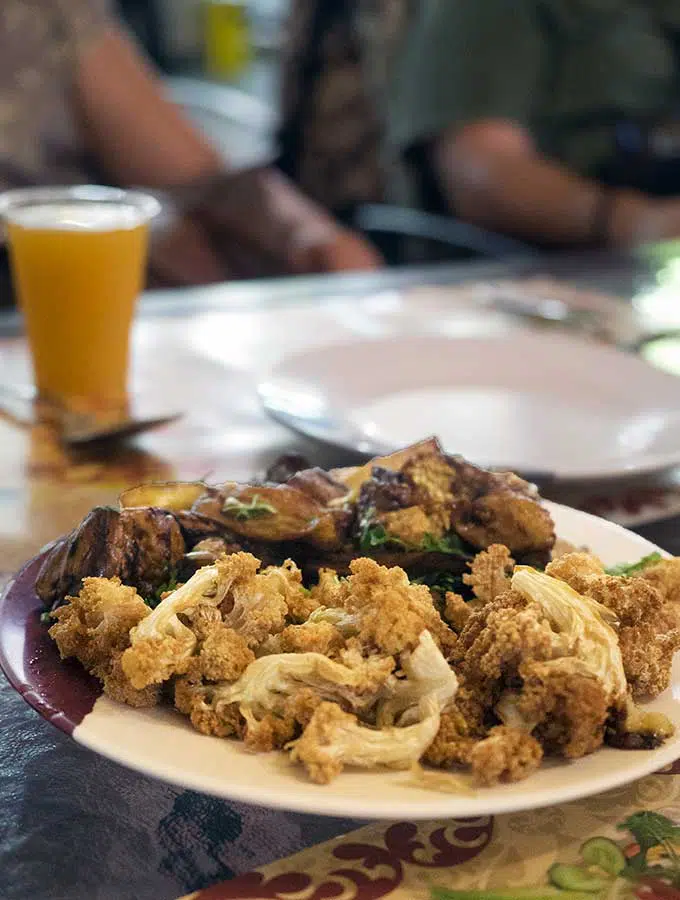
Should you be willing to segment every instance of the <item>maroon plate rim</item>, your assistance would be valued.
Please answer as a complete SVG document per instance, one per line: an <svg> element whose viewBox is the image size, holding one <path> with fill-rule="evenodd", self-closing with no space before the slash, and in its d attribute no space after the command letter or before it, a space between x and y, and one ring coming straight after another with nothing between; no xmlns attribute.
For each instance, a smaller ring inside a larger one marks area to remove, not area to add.
<svg viewBox="0 0 680 900"><path fill-rule="evenodd" d="M24 565L6 586L0 597L0 667L10 683L26 702L44 718L61 731L70 735L92 709L102 692L100 683L73 660L62 661L55 643L48 635L48 626L39 620L44 608L35 591L35 583L43 561L49 551L49 546Z"/></svg>

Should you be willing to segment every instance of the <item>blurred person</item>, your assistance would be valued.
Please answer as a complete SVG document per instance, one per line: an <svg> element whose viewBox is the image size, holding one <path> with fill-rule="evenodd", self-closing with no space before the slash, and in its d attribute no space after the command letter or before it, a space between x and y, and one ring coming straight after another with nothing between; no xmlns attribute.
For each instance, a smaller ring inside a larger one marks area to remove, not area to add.
<svg viewBox="0 0 680 900"><path fill-rule="evenodd" d="M179 212L162 237L152 243L151 268L157 283L192 284L219 281L234 275L256 275L371 268L381 264L374 248L307 199L274 169L266 168L230 175L218 153L165 96L155 72L109 10L106 0L2 0L0 11L0 190L35 185L63 185L97 181L109 184L167 191Z"/></svg>
<svg viewBox="0 0 680 900"><path fill-rule="evenodd" d="M629 245L680 235L680 48L680 2L676 0L516 0L485 0L481 5L461 0L431 0L421 3L394 74L390 106L390 142L413 173L424 172L448 209L470 222L549 246Z"/></svg>
<svg viewBox="0 0 680 900"><path fill-rule="evenodd" d="M289 54L283 165L313 197L341 212L357 203L378 199L453 214L472 223L546 246L627 246L680 234L680 0L483 0L293 0L298 45L307 46L307 53ZM329 24L330 9L336 7L335 24ZM348 175L341 184L337 172Z"/></svg>

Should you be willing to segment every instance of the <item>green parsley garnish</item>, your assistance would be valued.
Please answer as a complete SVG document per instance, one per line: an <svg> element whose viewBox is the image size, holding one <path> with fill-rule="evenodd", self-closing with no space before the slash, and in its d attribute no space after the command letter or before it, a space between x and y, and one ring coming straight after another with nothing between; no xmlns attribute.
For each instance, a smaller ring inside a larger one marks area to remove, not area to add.
<svg viewBox="0 0 680 900"><path fill-rule="evenodd" d="M462 541L458 535L454 532L449 532L440 538L428 533L423 536L420 549L431 552L435 552L458 556L465 558L469 558Z"/></svg>
<svg viewBox="0 0 680 900"><path fill-rule="evenodd" d="M629 576L641 571L653 564L662 560L662 555L658 552L654 552L633 563L623 563L607 568L605 572L609 575L620 576Z"/></svg>
<svg viewBox="0 0 680 900"><path fill-rule="evenodd" d="M155 609L162 601L162 595L169 592L176 590L178 586L177 576L177 572L172 572L166 581L157 588L150 597L145 598L145 602L150 608Z"/></svg>
<svg viewBox="0 0 680 900"><path fill-rule="evenodd" d="M243 521L275 515L277 511L272 505L260 499L259 495L255 494L249 502L241 501L234 497L228 497L225 501L222 510L225 515L232 516L238 520Z"/></svg>
<svg viewBox="0 0 680 900"><path fill-rule="evenodd" d="M365 526L361 532L359 539L359 547L362 552L366 553L386 546L397 547L406 550L408 548L405 542L398 538L388 534L384 526L379 523L373 523Z"/></svg>
<svg viewBox="0 0 680 900"><path fill-rule="evenodd" d="M450 592L460 594L464 587L464 583L461 576L450 572L442 571L424 574L411 579L412 583L425 585L431 590L443 594Z"/></svg>

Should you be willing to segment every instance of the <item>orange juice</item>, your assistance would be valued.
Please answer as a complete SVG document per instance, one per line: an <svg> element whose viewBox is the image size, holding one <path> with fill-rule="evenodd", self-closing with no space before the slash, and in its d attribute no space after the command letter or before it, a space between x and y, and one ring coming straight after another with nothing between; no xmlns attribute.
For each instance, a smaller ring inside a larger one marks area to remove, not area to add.
<svg viewBox="0 0 680 900"><path fill-rule="evenodd" d="M126 394L130 329L136 300L143 285L148 238L148 218L134 203L73 200L20 205L5 212L11 262L18 300L24 316L32 357L36 386L40 395L49 399L90 398L103 404L124 401Z"/></svg>

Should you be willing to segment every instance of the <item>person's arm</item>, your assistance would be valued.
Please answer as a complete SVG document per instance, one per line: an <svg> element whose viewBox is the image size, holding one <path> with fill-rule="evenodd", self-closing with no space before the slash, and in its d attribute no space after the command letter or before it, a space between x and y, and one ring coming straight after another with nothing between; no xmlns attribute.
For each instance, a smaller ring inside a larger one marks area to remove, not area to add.
<svg viewBox="0 0 680 900"><path fill-rule="evenodd" d="M633 191L611 192L539 154L532 136L532 126L545 110L546 85L553 63L553 50L543 5L535 0L485 0L481 3L435 0L422 6L408 34L394 80L394 93L388 110L393 143L407 156L416 147L430 163L452 213L478 225L540 243L558 245L627 245L680 232L680 210L676 201L658 202Z"/></svg>
<svg viewBox="0 0 680 900"><path fill-rule="evenodd" d="M441 186L452 210L461 217L480 226L548 244L561 245L632 245L671 233L680 226L680 212L671 204L658 204L636 191L606 189L596 182L582 177L540 155L527 131L519 125L500 120L476 123L446 132L432 141L431 158Z"/></svg>
<svg viewBox="0 0 680 900"><path fill-rule="evenodd" d="M225 186L222 196L226 207L232 202L235 206L224 211L231 225L238 224L238 237L253 250L278 263L279 267L293 271L344 268L365 268L379 265L378 256L356 236L339 227L330 216L303 197L273 171L261 170L258 176L259 199L228 188L239 177L224 171L224 164L218 153L194 128L175 105L166 98L155 75L131 41L112 23L80 50L75 73L75 96L88 146L107 176L116 183L162 189L171 189L223 178ZM207 266L206 281L219 277L218 264L196 219L184 224L184 239L190 242L194 260ZM214 219L220 210L212 209Z"/></svg>

